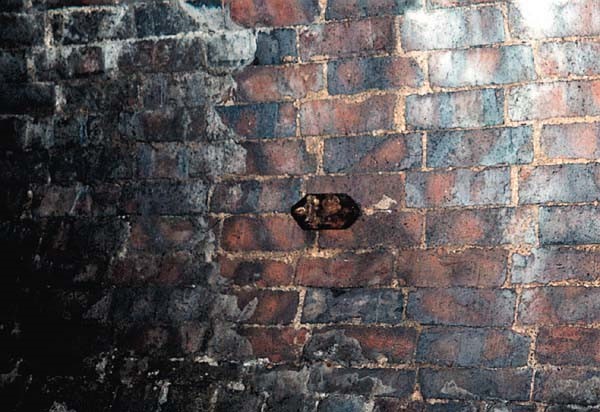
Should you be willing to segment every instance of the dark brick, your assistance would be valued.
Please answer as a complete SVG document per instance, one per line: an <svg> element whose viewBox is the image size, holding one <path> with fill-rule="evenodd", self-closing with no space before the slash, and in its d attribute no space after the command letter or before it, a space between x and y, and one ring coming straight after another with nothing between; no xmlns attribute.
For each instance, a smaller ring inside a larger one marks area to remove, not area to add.
<svg viewBox="0 0 600 412"><path fill-rule="evenodd" d="M401 174L387 175L371 175L322 176L307 177L305 186L310 192L319 193L334 193L338 192L348 194L360 206L363 211L367 209L378 210L395 210L401 208L404 202L404 176Z"/></svg>
<svg viewBox="0 0 600 412"><path fill-rule="evenodd" d="M530 163L533 159L533 147L532 136L533 130L529 125L515 128L499 128L480 130L464 131L433 132L428 134L427 149L427 167L455 167L488 166L507 164L523 164Z"/></svg>
<svg viewBox="0 0 600 412"><path fill-rule="evenodd" d="M135 7L134 11L135 25L137 37L146 37L153 36L170 35L197 30L199 25L184 9L169 2L151 2Z"/></svg>
<svg viewBox="0 0 600 412"><path fill-rule="evenodd" d="M245 69L235 77L237 84L236 96L240 101L259 102L277 101L291 98L296 99L304 98L309 94L319 92L324 86L323 66L315 64L309 64L305 65L285 66L252 66Z"/></svg>
<svg viewBox="0 0 600 412"><path fill-rule="evenodd" d="M52 29L55 42L59 44L83 44L107 40L125 39L133 36L133 20L127 8L113 8L115 9L91 10L74 10L70 12L58 14L53 14L51 18Z"/></svg>
<svg viewBox="0 0 600 412"><path fill-rule="evenodd" d="M412 412L478 412L479 410L478 405L474 402L466 402L452 401L441 403L429 403L423 402L380 397L375 400L374 408L374 412L399 412L403 411Z"/></svg>
<svg viewBox="0 0 600 412"><path fill-rule="evenodd" d="M546 283L559 281L576 280L591 282L596 280L600 274L600 253L596 250L582 250L566 247L558 247L554 248L538 248L531 250L530 254L520 253L515 253L512 257L512 274L511 281L514 283Z"/></svg>
<svg viewBox="0 0 600 412"><path fill-rule="evenodd" d="M28 8L27 0L4 0L0 6L0 12L17 12L25 10Z"/></svg>
<svg viewBox="0 0 600 412"><path fill-rule="evenodd" d="M273 250L288 251L302 249L309 246L312 241L313 234L302 230L290 216L282 215L275 215L273 216L252 217L246 216L237 216L226 218L223 225L222 246L225 250L236 251L267 250Z"/></svg>
<svg viewBox="0 0 600 412"><path fill-rule="evenodd" d="M533 396L534 400L550 403L563 404L590 405L596 405L600 403L600 372L591 370L579 369L562 367L554 369L541 370L536 373L535 386ZM561 407L560 411L565 411L567 407Z"/></svg>
<svg viewBox="0 0 600 412"><path fill-rule="evenodd" d="M540 229L539 230L540 242L545 245L566 244L593 244L600 243L600 225L597 218L599 212L597 207L593 206L574 206L570 207L544 207L540 209L539 220Z"/></svg>
<svg viewBox="0 0 600 412"><path fill-rule="evenodd" d="M239 391L228 389L218 390L218 393L214 407L214 412L224 412L234 410L242 412L253 412L261 409L262 400L257 395L245 392L246 391Z"/></svg>
<svg viewBox="0 0 600 412"><path fill-rule="evenodd" d="M420 87L423 82L423 73L417 61L411 58L399 57L374 57L370 58L351 59L328 62L328 90L330 94L352 94L371 89L378 89L383 90L407 87L414 88Z"/></svg>
<svg viewBox="0 0 600 412"><path fill-rule="evenodd" d="M556 328L541 328L538 334L536 345L536 358L541 364L591 366L600 364L600 358L596 349L600 343L600 331L594 329L567 327L560 327Z"/></svg>
<svg viewBox="0 0 600 412"><path fill-rule="evenodd" d="M297 59L296 31L292 29L273 29L267 32L262 32L258 33L256 41L257 50L256 51L254 64L261 65L266 65L281 64L289 62L295 62Z"/></svg>
<svg viewBox="0 0 600 412"><path fill-rule="evenodd" d="M27 81L27 63L26 56L24 51L18 51L0 51L0 83L18 83Z"/></svg>
<svg viewBox="0 0 600 412"><path fill-rule="evenodd" d="M331 258L309 257L302 257L298 262L296 278L297 283L304 286L341 288L350 287L389 285L393 278L393 256L386 252L370 252L362 254L344 254Z"/></svg>
<svg viewBox="0 0 600 412"><path fill-rule="evenodd" d="M217 109L224 123L230 127L239 135L246 138L264 138L287 137L295 136L296 126L296 110L291 103L268 103L264 104L257 104L242 106L222 106Z"/></svg>
<svg viewBox="0 0 600 412"><path fill-rule="evenodd" d="M508 205L511 199L510 180L510 170L506 168L496 168L477 171L462 169L444 172L412 172L406 174L406 201L407 207L439 207L462 206L493 205Z"/></svg>
<svg viewBox="0 0 600 412"><path fill-rule="evenodd" d="M281 7L281 3L276 0L263 0L259 1L249 0L224 0L225 6L230 8L231 15L233 20L245 26L251 27L262 26L285 26L310 23L316 19L319 13L319 5L318 0L292 0L286 3L286 7Z"/></svg>
<svg viewBox="0 0 600 412"><path fill-rule="evenodd" d="M119 78L109 80L87 81L82 79L63 84L61 89L64 99L63 111L67 113L79 111L84 103L88 113L111 112L116 107L130 110L139 107L140 103L140 82L131 79Z"/></svg>
<svg viewBox="0 0 600 412"><path fill-rule="evenodd" d="M428 246L451 245L474 245L491 246L503 244L533 244L536 239L534 227L535 221L533 210L526 208L509 209L501 208L497 209L453 210L428 213L426 224L426 237Z"/></svg>
<svg viewBox="0 0 600 412"><path fill-rule="evenodd" d="M592 160L600 157L600 123L572 123L574 124L551 125L544 125L541 134L541 149L544 156L553 159L578 159L583 158Z"/></svg>
<svg viewBox="0 0 600 412"><path fill-rule="evenodd" d="M398 253L396 271L402 284L419 287L455 287L459 286L472 287L499 287L504 283L507 274L508 254L504 249L478 249L470 248L453 252L440 249L424 250L405 250Z"/></svg>
<svg viewBox="0 0 600 412"><path fill-rule="evenodd" d="M150 110L131 113L122 113L120 116L120 130L123 135L131 140L157 142L162 141L182 141L192 137L193 130L187 130L186 125L190 123L191 118L195 113L188 114L185 110L177 110L167 109L165 110ZM194 119L197 122L204 124L204 116L200 112L198 118Z"/></svg>
<svg viewBox="0 0 600 412"><path fill-rule="evenodd" d="M307 60L327 55L331 57L342 57L360 53L372 53L393 52L395 47L394 23L392 18L373 18L361 20L310 26L300 32L300 47L302 60Z"/></svg>
<svg viewBox="0 0 600 412"><path fill-rule="evenodd" d="M316 412L363 412L367 406L364 398L358 396L354 396L330 396L320 401Z"/></svg>
<svg viewBox="0 0 600 412"><path fill-rule="evenodd" d="M519 203L570 202L590 202L600 199L600 168L593 164L582 165L578 164L565 164L565 165L529 167L520 169L519 180Z"/></svg>
<svg viewBox="0 0 600 412"><path fill-rule="evenodd" d="M304 349L304 357L312 361L328 361L346 365L358 365L368 362L379 362L402 363L412 360L416 342L416 331L413 329L397 327L390 328L358 326L348 326L346 327L336 327L314 330Z"/></svg>
<svg viewBox="0 0 600 412"><path fill-rule="evenodd" d="M482 89L471 91L463 91L422 95L410 95L406 97L405 111L407 127L411 129L434 129L479 127L499 125L504 122L504 94L503 90L493 89Z"/></svg>
<svg viewBox="0 0 600 412"><path fill-rule="evenodd" d="M56 106L56 91L54 85L37 83L19 84L0 84L0 113L5 114L28 114L41 115L54 113Z"/></svg>
<svg viewBox="0 0 600 412"><path fill-rule="evenodd" d="M365 1L355 0L332 0L327 4L326 15L326 19L341 19L372 16L391 15L396 15L403 14L408 10L420 8L422 4L417 0L369 0Z"/></svg>
<svg viewBox="0 0 600 412"><path fill-rule="evenodd" d="M144 178L162 178L183 179L188 176L188 149L180 145L167 143L168 144L150 145L143 144L138 146L136 155L137 161L137 176Z"/></svg>
<svg viewBox="0 0 600 412"><path fill-rule="evenodd" d="M292 322L295 316L299 301L298 292L286 291L256 290L235 292L238 307L242 314L241 322L252 324L264 324L268 325L281 324L288 324Z"/></svg>
<svg viewBox="0 0 600 412"><path fill-rule="evenodd" d="M202 44L198 39L186 39L144 40L125 45L121 51L118 60L118 67L122 72L127 73L164 72L191 71L196 70L202 67L204 63L203 59Z"/></svg>
<svg viewBox="0 0 600 412"><path fill-rule="evenodd" d="M71 48L68 53L61 49L46 49L42 52L38 53L34 56L36 68L36 74L38 78L45 81L75 78L89 76L104 73L105 69L103 51L101 47L84 47Z"/></svg>
<svg viewBox="0 0 600 412"><path fill-rule="evenodd" d="M424 330L419 337L416 361L430 364L437 364L452 367L482 367L497 368L526 366L528 358L530 339L523 335L507 330L472 328L434 328Z"/></svg>
<svg viewBox="0 0 600 412"><path fill-rule="evenodd" d="M529 399L529 395L532 372L527 369L498 369L494 370L478 369L449 369L435 370L426 368L420 370L419 379L423 395L427 398L457 399L472 399L473 397L483 399L498 399L524 401Z"/></svg>
<svg viewBox="0 0 600 412"><path fill-rule="evenodd" d="M396 102L396 95L379 95L370 97L358 102L341 99L316 100L304 103L300 110L300 129L303 136L316 135L340 135L355 134L380 130L394 130L394 110Z"/></svg>
<svg viewBox="0 0 600 412"><path fill-rule="evenodd" d="M288 212L291 205L300 199L300 180L296 179L279 179L275 180L263 180L259 181L253 180L237 182L224 182L216 185L211 200L211 210L216 212L233 213Z"/></svg>
<svg viewBox="0 0 600 412"><path fill-rule="evenodd" d="M39 15L27 14L8 14L2 13L0 16L0 47L6 49L39 45L43 42L44 34L43 16Z"/></svg>
<svg viewBox="0 0 600 412"><path fill-rule="evenodd" d="M347 394L356 395L371 396L406 397L412 393L415 380L415 372L411 370L377 369L343 369L328 367L324 365L320 365L312 370L309 378L308 387L311 391L322 393Z"/></svg>
<svg viewBox="0 0 600 412"><path fill-rule="evenodd" d="M307 339L308 331L305 329L295 329L288 327L280 329L259 327L249 327L241 330L240 334L249 341L252 349L252 354L254 358L267 358L272 362L276 363L285 362L292 362L299 359L301 349Z"/></svg>
<svg viewBox="0 0 600 412"><path fill-rule="evenodd" d="M199 218L166 216L162 217L155 216L151 217L140 217L134 220L130 224L130 232L129 247L133 250L159 253L169 250L189 250L199 246L204 239L208 230L208 223L204 220Z"/></svg>
<svg viewBox="0 0 600 412"><path fill-rule="evenodd" d="M305 323L328 323L344 321L359 320L364 323L398 323L402 322L403 296L400 291L388 289L309 289L305 297L302 320Z"/></svg>
<svg viewBox="0 0 600 412"><path fill-rule="evenodd" d="M399 135L348 137L326 139L324 150L324 170L329 173L350 172L369 172L396 171L421 167L421 134L409 134L407 135Z"/></svg>
<svg viewBox="0 0 600 412"><path fill-rule="evenodd" d="M576 324L581 325L596 323L600 320L600 289L595 288L575 287L548 287L527 289L523 291L518 311L518 322L527 325L572 325Z"/></svg>
<svg viewBox="0 0 600 412"><path fill-rule="evenodd" d="M294 267L288 263L268 259L262 260L228 259L230 258L219 257L220 272L220 276L231 281L234 284L242 286L253 285L260 287L277 286L286 286L292 283L294 275Z"/></svg>
<svg viewBox="0 0 600 412"><path fill-rule="evenodd" d="M23 119L15 117L0 118L0 148L4 150L8 149L9 150L24 148L28 146L27 130L28 126L27 121Z"/></svg>
<svg viewBox="0 0 600 412"><path fill-rule="evenodd" d="M161 181L155 182L147 182L131 183L124 187L121 202L123 210L127 213L134 213L132 214L144 213L172 215L183 214L193 214L207 211L207 200L208 188L204 182L198 181L181 182Z"/></svg>
<svg viewBox="0 0 600 412"><path fill-rule="evenodd" d="M409 294L407 310L407 317L420 323L427 324L462 326L507 326L512 324L516 297L514 292L510 290L475 289L459 288L439 289L419 289Z"/></svg>
<svg viewBox="0 0 600 412"><path fill-rule="evenodd" d="M418 246L421 242L423 222L423 215L408 212L394 213L388 213L382 212L367 216L362 216L348 229L341 231L336 231L322 232L319 241L320 246L326 248L348 248L352 249L385 246L403 247Z"/></svg>
<svg viewBox="0 0 600 412"><path fill-rule="evenodd" d="M304 142L297 140L287 140L285 141L246 142L242 145L246 150L246 166L245 173L251 175L279 175L283 174L296 175L300 175L316 171L316 160L313 153L309 153Z"/></svg>

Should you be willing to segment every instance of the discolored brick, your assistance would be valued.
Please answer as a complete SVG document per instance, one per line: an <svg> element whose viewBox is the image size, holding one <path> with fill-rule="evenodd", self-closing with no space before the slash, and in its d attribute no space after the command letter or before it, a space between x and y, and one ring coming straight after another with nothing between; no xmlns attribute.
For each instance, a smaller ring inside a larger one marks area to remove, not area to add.
<svg viewBox="0 0 600 412"><path fill-rule="evenodd" d="M536 374L535 386L533 394L534 400L562 405L559 410L567 410L564 404L589 405L597 405L600 401L600 373L596 370L579 369L563 367L538 371Z"/></svg>
<svg viewBox="0 0 600 412"><path fill-rule="evenodd" d="M224 123L230 127L239 135L246 138L265 138L288 137L295 135L296 127L296 110L291 103L267 103L263 104L256 104L241 106L222 106L217 109Z"/></svg>
<svg viewBox="0 0 600 412"><path fill-rule="evenodd" d="M600 74L600 69L596 63L600 58L600 43L582 40L578 41L557 43L553 42L543 43L539 49L539 56L540 61L539 65L544 76L548 77L555 76L566 77L570 75L589 76Z"/></svg>
<svg viewBox="0 0 600 412"><path fill-rule="evenodd" d="M480 130L460 131L442 131L429 133L427 143L427 167L453 167L490 166L506 164L523 164L530 163L533 159L533 144L532 137L533 129L529 126L511 128L497 128Z"/></svg>
<svg viewBox="0 0 600 412"><path fill-rule="evenodd" d="M292 322L295 316L299 300L298 292L288 291L254 290L245 290L236 292L237 302L238 307L242 314L240 320L249 324L288 324Z"/></svg>
<svg viewBox="0 0 600 412"><path fill-rule="evenodd" d="M202 51L202 43L197 39L166 39L164 40L143 40L124 46L119 55L117 65L120 70L125 73L156 72L168 72L189 71L196 70L202 67L204 63L204 54Z"/></svg>
<svg viewBox="0 0 600 412"><path fill-rule="evenodd" d="M333 57L343 57L360 53L371 53L392 52L395 46L393 20L392 18L383 17L344 22L339 22L310 26L300 31L300 54L303 60L314 58L326 55Z"/></svg>
<svg viewBox="0 0 600 412"><path fill-rule="evenodd" d="M235 213L288 212L291 205L299 199L300 195L300 180L296 179L277 179L275 180L249 180L234 182L223 182L216 185L211 198L211 210L216 212Z"/></svg>
<svg viewBox="0 0 600 412"><path fill-rule="evenodd" d="M597 218L599 212L595 206L570 206L558 207L544 207L540 209L539 216L539 231L540 243L544 245L596 244L600 242L600 225Z"/></svg>
<svg viewBox="0 0 600 412"><path fill-rule="evenodd" d="M319 135L340 135L355 134L379 130L394 130L394 109L397 98L393 95L379 95L366 98L359 102L341 99L316 100L304 103L300 110L300 128L302 136Z"/></svg>
<svg viewBox="0 0 600 412"><path fill-rule="evenodd" d="M396 171L419 167L421 163L421 134L401 135L345 137L326 139L324 150L324 170L329 173L348 172L367 172Z"/></svg>
<svg viewBox="0 0 600 412"><path fill-rule="evenodd" d="M460 206L493 205L508 205L511 199L510 182L510 170L506 168L499 169L487 169L479 172L463 169L446 172L413 172L407 173L406 182L406 199L407 207L437 207Z"/></svg>
<svg viewBox="0 0 600 412"><path fill-rule="evenodd" d="M405 50L419 50L450 49L499 43L505 40L504 21L501 11L495 7L483 7L475 9L441 9L426 11L420 10L407 13L401 26L402 45Z"/></svg>
<svg viewBox="0 0 600 412"><path fill-rule="evenodd" d="M399 213L388 213L383 212L361 217L350 228L343 231L331 231L321 233L319 240L320 246L326 248L346 248L350 249L383 246L406 247L419 245L421 241L421 234L423 223L423 216L419 214L407 212Z"/></svg>
<svg viewBox="0 0 600 412"><path fill-rule="evenodd" d="M302 322L309 323L330 323L357 319L364 323L398 323L402 321L403 297L401 292L388 289L309 289L305 298L303 311Z"/></svg>
<svg viewBox="0 0 600 412"><path fill-rule="evenodd" d="M337 19L364 17L387 15L398 15L403 14L408 10L420 8L422 4L417 0L369 0L365 1L353 0L332 0L327 4L326 15L326 19L330 20Z"/></svg>
<svg viewBox="0 0 600 412"><path fill-rule="evenodd" d="M416 362L454 367L481 367L486 368L518 367L527 365L530 342L528 337L511 331L505 330L474 328L438 328L425 329L419 337Z"/></svg>
<svg viewBox="0 0 600 412"><path fill-rule="evenodd" d="M406 87L415 88L420 87L423 83L423 73L417 61L411 58L399 57L373 57L369 58L361 58L329 61L327 70L328 86L329 94L352 94L371 89L386 90Z"/></svg>
<svg viewBox="0 0 600 412"><path fill-rule="evenodd" d="M361 254L346 253L332 258L302 257L297 263L296 283L305 286L338 288L386 285L390 284L393 277L393 257L390 253L381 251Z"/></svg>
<svg viewBox="0 0 600 412"><path fill-rule="evenodd" d="M513 283L544 283L571 280L577 280L591 282L596 280L600 275L600 271L596 268L600 268L600 254L598 250L582 250L566 247L554 247L550 248L535 248L529 254L523 253L515 253L512 257L512 274L511 279Z"/></svg>
<svg viewBox="0 0 600 412"><path fill-rule="evenodd" d="M299 359L301 349L307 339L308 331L305 329L295 329L291 327L280 328L250 327L240 329L240 335L247 339L251 346L253 358L266 358L271 362L277 363L286 362L292 362Z"/></svg>
<svg viewBox="0 0 600 412"><path fill-rule="evenodd" d="M447 245L474 245L489 246L505 244L531 244L536 241L535 228L535 216L533 210L529 208L496 208L492 209L456 210L438 211L429 213L426 222L426 234L427 244L432 246Z"/></svg>
<svg viewBox="0 0 600 412"><path fill-rule="evenodd" d="M433 53L429 58L429 71L431 84L442 87L455 87L504 84L523 82L534 80L536 76L532 49L528 46L508 46L499 48L479 48L464 50L452 50Z"/></svg>
<svg viewBox="0 0 600 412"><path fill-rule="evenodd" d="M234 251L269 250L291 251L292 250L302 249L310 245L313 236L311 232L303 231L290 216L282 215L274 215L272 216L234 216L225 219L223 225L222 246L225 250Z"/></svg>
<svg viewBox="0 0 600 412"><path fill-rule="evenodd" d="M544 125L541 132L541 149L545 157L553 159L575 159L579 158L590 159L596 159L600 157L600 123L571 123L573 124L555 125Z"/></svg>
<svg viewBox="0 0 600 412"><path fill-rule="evenodd" d="M450 252L441 249L419 250L407 250L399 252L396 267L396 271L402 284L419 287L499 287L504 283L507 273L508 253L501 249L480 249L471 248L460 251Z"/></svg>
<svg viewBox="0 0 600 412"><path fill-rule="evenodd" d="M258 287L281 286L291 285L294 277L294 266L287 263L268 259L257 259L227 258L222 256L218 259L220 270L220 276L232 282L233 284L242 286L253 285Z"/></svg>
<svg viewBox="0 0 600 412"><path fill-rule="evenodd" d="M56 88L53 84L39 83L32 83L21 85L6 83L8 84L0 84L0 114L21 114L44 115L52 114L56 108Z"/></svg>
<svg viewBox="0 0 600 412"><path fill-rule="evenodd" d="M509 290L475 289L459 288L439 289L420 289L410 293L407 309L407 317L422 324L430 324L460 326L507 326L512 324L516 297L514 292Z"/></svg>
<svg viewBox="0 0 600 412"><path fill-rule="evenodd" d="M51 22L54 41L59 44L81 44L95 42L105 40L112 40L123 39L133 37L134 30L133 23L133 17L128 8L113 8L109 9L100 9L88 11L74 9L69 13L53 14Z"/></svg>
<svg viewBox="0 0 600 412"><path fill-rule="evenodd" d="M503 106L504 102L504 90L486 89L481 90L421 95L407 95L405 107L407 127L411 129L431 129L480 127L498 125L504 122Z"/></svg>
<svg viewBox="0 0 600 412"><path fill-rule="evenodd" d="M518 121L540 119L546 119L556 117L594 116L600 114L600 100L598 96L600 92L600 81L571 81L569 82L560 82L528 85L515 87L511 89L507 97L508 103L508 114L511 120Z"/></svg>
<svg viewBox="0 0 600 412"><path fill-rule="evenodd" d="M246 168L239 173L245 173L251 175L280 175L284 174L295 175L299 175L314 172L316 171L316 160L314 154L307 151L306 146L303 141L295 140L288 140L284 141L245 142L242 146L246 151Z"/></svg>
<svg viewBox="0 0 600 412"><path fill-rule="evenodd" d="M548 287L528 289L523 291L518 311L518 322L527 325L575 325L583 325L598 322L600 318L600 290L596 288L574 287Z"/></svg>
<svg viewBox="0 0 600 412"><path fill-rule="evenodd" d="M327 397L321 401L319 403L317 410L317 412L360 412L364 411L367 406L365 401L362 397L353 395L345 396L337 396L335 395Z"/></svg>
<svg viewBox="0 0 600 412"><path fill-rule="evenodd" d="M261 65L282 64L288 62L296 62L298 54L296 40L296 31L293 29L273 29L267 32L259 32L256 39L256 45L255 64Z"/></svg>
<svg viewBox="0 0 600 412"><path fill-rule="evenodd" d="M568 327L558 327L556 328L544 328L540 329L536 342L536 357L537 361L543 364L562 365L571 365L592 366L600 363L600 357L596 349L600 343L600 331L595 329Z"/></svg>
<svg viewBox="0 0 600 412"><path fill-rule="evenodd" d="M519 174L519 202L523 204L530 203L559 202L588 202L600 199L600 168L596 165L565 164L554 166L542 166L522 168Z"/></svg>
<svg viewBox="0 0 600 412"><path fill-rule="evenodd" d="M278 0L263 0L259 1L249 0L225 0L224 5L230 9L232 19L238 23L248 27L265 26L284 26L310 23L316 19L319 13L319 2L316 0L293 0L286 3L284 8Z"/></svg>

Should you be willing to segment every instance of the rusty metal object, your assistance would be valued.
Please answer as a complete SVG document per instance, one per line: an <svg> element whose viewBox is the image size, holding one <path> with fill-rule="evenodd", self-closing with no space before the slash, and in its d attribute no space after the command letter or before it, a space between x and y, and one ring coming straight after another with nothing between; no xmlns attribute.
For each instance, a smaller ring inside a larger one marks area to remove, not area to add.
<svg viewBox="0 0 600 412"><path fill-rule="evenodd" d="M326 194L308 194L292 207L291 214L301 227L305 230L337 230L349 228L357 219L360 215L360 211L359 207L351 197L345 194L331 193Z"/></svg>

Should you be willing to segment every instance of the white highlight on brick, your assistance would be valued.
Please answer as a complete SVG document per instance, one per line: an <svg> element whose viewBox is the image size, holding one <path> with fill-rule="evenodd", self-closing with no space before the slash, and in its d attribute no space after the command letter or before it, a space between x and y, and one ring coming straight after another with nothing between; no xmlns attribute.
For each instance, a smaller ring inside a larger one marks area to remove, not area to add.
<svg viewBox="0 0 600 412"><path fill-rule="evenodd" d="M515 3L521 14L523 20L523 24L528 28L531 35L537 37L542 36L556 24L556 8L565 5L569 0L516 0Z"/></svg>

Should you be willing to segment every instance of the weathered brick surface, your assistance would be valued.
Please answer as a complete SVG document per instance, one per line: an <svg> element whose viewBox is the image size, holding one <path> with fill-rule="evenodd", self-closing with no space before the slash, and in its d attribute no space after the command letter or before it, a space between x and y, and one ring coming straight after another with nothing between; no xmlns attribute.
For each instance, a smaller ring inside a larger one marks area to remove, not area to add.
<svg viewBox="0 0 600 412"><path fill-rule="evenodd" d="M223 121L240 135L249 138L267 138L290 137L295 135L296 125L296 110L291 103L268 103L264 104L256 104L241 106L227 106L219 108ZM263 90L259 93L269 93Z"/></svg>
<svg viewBox="0 0 600 412"><path fill-rule="evenodd" d="M600 242L600 227L597 222L598 209L593 206L574 206L572 207L545 207L540 209L539 224L540 228L539 230L540 242L545 245L570 244L595 244Z"/></svg>
<svg viewBox="0 0 600 412"><path fill-rule="evenodd" d="M513 317L515 298L514 292L507 290L498 290L457 288L439 289L420 289L410 295L407 310L408 318L424 324L467 326L507 326L512 323Z"/></svg>
<svg viewBox="0 0 600 412"><path fill-rule="evenodd" d="M300 175L316 171L316 160L314 155L308 152L304 142L296 140L288 140L284 141L260 142L247 142L242 145L246 151L246 160L245 168L239 172L251 175Z"/></svg>
<svg viewBox="0 0 600 412"><path fill-rule="evenodd" d="M267 212L287 212L289 209L289 205L294 203L300 195L300 181L297 179L277 179L275 180L266 180L260 181L254 180L238 182L224 182L215 186L211 201L211 209L217 212L234 213Z"/></svg>
<svg viewBox="0 0 600 412"><path fill-rule="evenodd" d="M600 388L600 377L597 371L581 369L567 368L560 368L540 371L538 376L536 376L536 384L534 390L534 399L540 401L551 403L562 404L597 405L600 400L599 394ZM559 409L565 410L563 405Z"/></svg>
<svg viewBox="0 0 600 412"><path fill-rule="evenodd" d="M418 11L407 13L401 27L403 48L407 50L424 50L458 48L498 43L505 39L503 19L500 9L493 7L486 7L478 9L443 9L427 11Z"/></svg>
<svg viewBox="0 0 600 412"><path fill-rule="evenodd" d="M236 293L238 307L242 314L241 321L252 324L289 324L294 319L299 301L298 292L282 291L258 290L260 291L243 291Z"/></svg>
<svg viewBox="0 0 600 412"><path fill-rule="evenodd" d="M441 167L448 167L491 166L505 164L526 164L533 160L532 128L525 126L512 128L500 128L466 131L434 132L428 134L427 149L427 166L432 168Z"/></svg>
<svg viewBox="0 0 600 412"><path fill-rule="evenodd" d="M596 308L599 306L598 299L599 290L595 288L575 287L545 287L543 288L528 289L523 292L518 312L519 321L524 324L553 325L578 324L590 324L598 321L598 313Z"/></svg>
<svg viewBox="0 0 600 412"><path fill-rule="evenodd" d="M296 61L298 55L295 30L291 29L274 29L267 32L260 32L256 39L256 45L255 64L264 65L279 64Z"/></svg>
<svg viewBox="0 0 600 412"><path fill-rule="evenodd" d="M503 123L504 119L503 109L504 95L501 90L483 89L483 90L421 95L409 95L406 99L406 122L408 127L414 129L466 128L498 125Z"/></svg>
<svg viewBox="0 0 600 412"><path fill-rule="evenodd" d="M539 64L543 74L546 76L556 76L565 77L571 75L596 75L600 73L600 70L595 62L600 58L600 44L595 42L581 41L558 43L553 42L543 43L539 50L540 60Z"/></svg>
<svg viewBox="0 0 600 412"><path fill-rule="evenodd" d="M244 216L232 217L226 218L223 224L222 245L224 249L233 251L254 250L290 250L301 249L308 246L312 237L310 233L302 231L290 216L282 215L277 215L273 216L253 217Z"/></svg>
<svg viewBox="0 0 600 412"><path fill-rule="evenodd" d="M260 1L244 0L225 0L224 3L229 9L234 20L242 24L249 26L284 26L296 24L310 23L316 18L319 12L319 4L317 0L294 0L283 5L276 0L264 0Z"/></svg>
<svg viewBox="0 0 600 412"><path fill-rule="evenodd" d="M598 250L582 250L566 247L553 247L549 248L540 248L534 249L528 254L515 253L512 257L512 282L519 283L544 283L568 280L595 281L600 274L598 270L598 259L600 258Z"/></svg>
<svg viewBox="0 0 600 412"><path fill-rule="evenodd" d="M380 95L371 97L359 102L340 99L316 100L302 104L300 111L301 134L305 136L316 135L336 135L355 134L377 130L394 130L394 109L397 98L393 95Z"/></svg>
<svg viewBox="0 0 600 412"><path fill-rule="evenodd" d="M332 0L327 4L326 15L326 19L340 19L372 16L402 14L408 10L421 7L417 0L368 0L363 2L356 0Z"/></svg>
<svg viewBox="0 0 600 412"><path fill-rule="evenodd" d="M541 149L544 155L552 159L569 159L574 158L595 159L599 157L600 153L600 123L572 123L574 124L554 125L547 125L542 128L541 137Z"/></svg>
<svg viewBox="0 0 600 412"><path fill-rule="evenodd" d="M284 262L266 259L255 260L247 259L235 259L222 257L219 259L220 271L219 275L237 285L243 286L250 285L255 285L260 287L271 286L286 286L292 283L294 275L294 267Z"/></svg>
<svg viewBox="0 0 600 412"><path fill-rule="evenodd" d="M499 287L504 283L507 273L507 252L500 249L478 249L473 248L455 252L448 252L441 249L421 250L408 250L399 252L396 269L399 278L402 283L410 286L425 287L451 287L455 286L476 287Z"/></svg>
<svg viewBox="0 0 600 412"><path fill-rule="evenodd" d="M536 353L537 359L540 363L556 365L575 365L588 366L597 365L600 360L596 350L600 337L600 331L594 329L590 329L569 327L558 327L556 328L542 328L538 334L536 346L537 348Z"/></svg>
<svg viewBox="0 0 600 412"><path fill-rule="evenodd" d="M521 203L567 202L565 203L586 202L597 200L600 196L597 180L600 170L594 165L565 164L556 166L540 166L536 168L523 168L520 172L519 199Z"/></svg>

